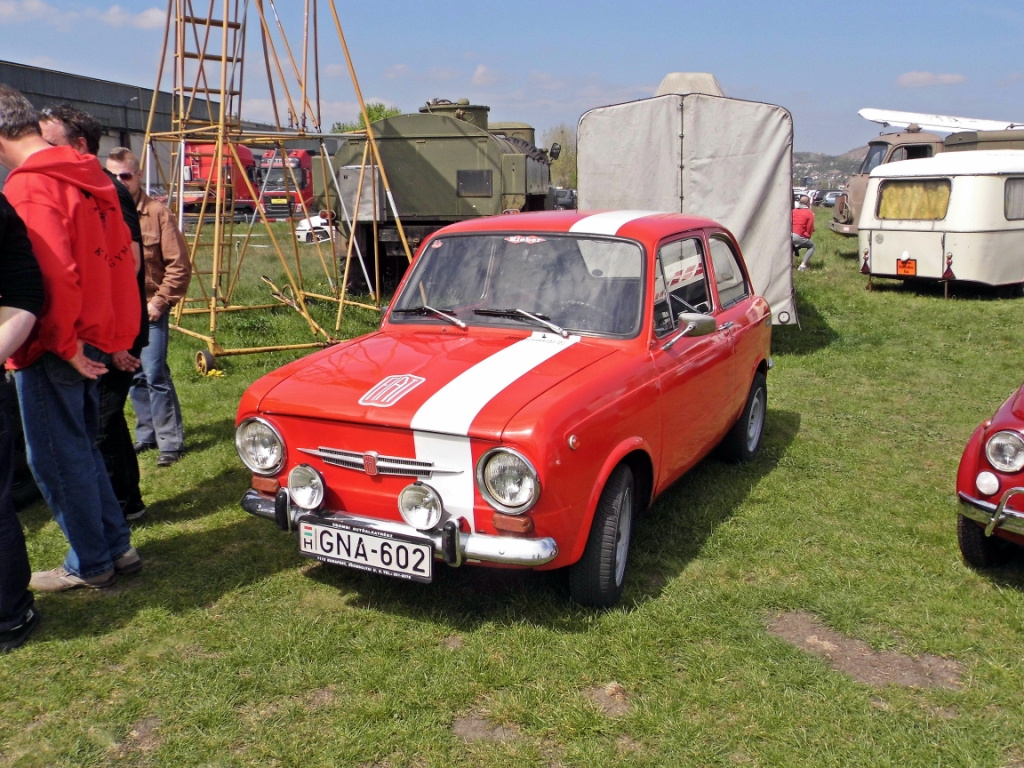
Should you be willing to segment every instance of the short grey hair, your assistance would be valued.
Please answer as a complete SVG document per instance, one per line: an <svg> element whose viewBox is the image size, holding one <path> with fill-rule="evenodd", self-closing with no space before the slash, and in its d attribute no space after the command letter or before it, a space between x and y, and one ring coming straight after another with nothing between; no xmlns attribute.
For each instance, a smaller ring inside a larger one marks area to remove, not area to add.
<svg viewBox="0 0 1024 768"><path fill-rule="evenodd" d="M107 158L116 162L124 163L136 170L140 169L140 161L138 157L130 148L122 147L116 147L109 152Z"/></svg>
<svg viewBox="0 0 1024 768"><path fill-rule="evenodd" d="M5 84L0 83L0 138L11 140L16 140L28 135L41 135L39 124L40 114L25 97L17 90Z"/></svg>

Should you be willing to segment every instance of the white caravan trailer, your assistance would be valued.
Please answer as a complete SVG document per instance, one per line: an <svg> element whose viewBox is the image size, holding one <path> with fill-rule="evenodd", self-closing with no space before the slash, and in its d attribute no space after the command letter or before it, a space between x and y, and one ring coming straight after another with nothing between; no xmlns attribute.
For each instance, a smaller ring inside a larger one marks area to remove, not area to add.
<svg viewBox="0 0 1024 768"><path fill-rule="evenodd" d="M894 162L879 166L871 172L858 225L858 239L862 274L908 280L968 281L994 286L1020 286L1024 281L1024 150L981 150L970 152L948 152L929 158Z"/></svg>
<svg viewBox="0 0 1024 768"><path fill-rule="evenodd" d="M579 120L577 154L579 208L588 210L630 208L693 214L712 218L729 228L739 241L755 290L769 301L775 325L797 323L792 274L792 159L793 125L789 112L781 107L702 93L670 93L652 98L588 110ZM671 82L664 87L685 87L687 83Z"/></svg>

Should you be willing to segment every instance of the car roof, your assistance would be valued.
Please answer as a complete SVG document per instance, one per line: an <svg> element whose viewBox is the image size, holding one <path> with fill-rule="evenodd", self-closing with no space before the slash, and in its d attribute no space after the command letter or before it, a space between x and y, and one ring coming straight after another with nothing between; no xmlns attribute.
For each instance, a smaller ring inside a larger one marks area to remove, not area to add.
<svg viewBox="0 0 1024 768"><path fill-rule="evenodd" d="M982 150L943 152L932 157L898 161L877 166L871 173L871 177L907 177L945 175L983 175L1017 173L1024 173L1024 150Z"/></svg>
<svg viewBox="0 0 1024 768"><path fill-rule="evenodd" d="M686 214L641 210L585 211L565 210L510 214L477 218L450 225L442 231L450 233L515 231L538 231L642 238L658 238L685 230L707 228L726 229L712 219Z"/></svg>

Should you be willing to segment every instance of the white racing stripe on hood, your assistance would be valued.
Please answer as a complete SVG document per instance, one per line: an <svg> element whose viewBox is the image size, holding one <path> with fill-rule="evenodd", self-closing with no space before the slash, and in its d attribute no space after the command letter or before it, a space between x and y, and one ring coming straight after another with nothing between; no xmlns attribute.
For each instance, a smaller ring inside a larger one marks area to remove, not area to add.
<svg viewBox="0 0 1024 768"><path fill-rule="evenodd" d="M633 210L622 210L605 212L588 216L578 221L570 227L570 232L578 234L589 234L614 236L623 225L640 218L661 213L663 211Z"/></svg>
<svg viewBox="0 0 1024 768"><path fill-rule="evenodd" d="M475 470L468 433L473 420L490 401L514 382L546 361L580 340L575 335L565 339L556 335L535 333L485 359L455 378L428 399L412 418L412 426L417 459L463 470L457 474L437 475L428 482L440 495L449 514L467 519L472 530L476 530L473 508Z"/></svg>

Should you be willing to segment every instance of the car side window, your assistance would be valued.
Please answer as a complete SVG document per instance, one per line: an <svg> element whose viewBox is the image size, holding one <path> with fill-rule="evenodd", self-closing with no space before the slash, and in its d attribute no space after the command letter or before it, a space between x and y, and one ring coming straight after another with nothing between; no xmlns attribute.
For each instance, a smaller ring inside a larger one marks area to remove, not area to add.
<svg viewBox="0 0 1024 768"><path fill-rule="evenodd" d="M720 302L723 308L728 307L751 294L750 288L736 253L728 240L719 236L711 236L708 241L714 267L716 285Z"/></svg>
<svg viewBox="0 0 1024 768"><path fill-rule="evenodd" d="M682 312L695 312L710 313L712 306L708 285L703 244L699 238L686 238L662 244L658 250L658 263L655 278L654 326L657 335L662 335L674 329L676 325L675 318Z"/></svg>

